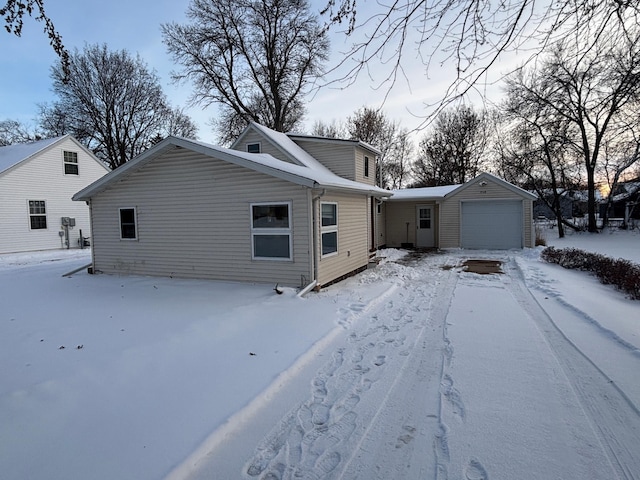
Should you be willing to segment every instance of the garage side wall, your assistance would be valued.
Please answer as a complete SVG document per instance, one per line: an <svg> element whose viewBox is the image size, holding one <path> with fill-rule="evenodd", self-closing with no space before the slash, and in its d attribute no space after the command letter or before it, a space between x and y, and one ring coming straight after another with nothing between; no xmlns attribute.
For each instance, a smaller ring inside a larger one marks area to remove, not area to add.
<svg viewBox="0 0 640 480"><path fill-rule="evenodd" d="M179 149L154 160L117 184L92 198L93 242L94 266L96 270L113 273L276 283L293 286L300 286L302 277L311 278L309 255L310 250L309 197L308 189L242 167ZM274 203L291 202L292 243L293 260L252 260L252 252L250 203ZM120 239L119 208L135 208L137 224L137 240Z"/></svg>
<svg viewBox="0 0 640 480"><path fill-rule="evenodd" d="M524 213L523 218L523 243L525 247L533 247L533 229L532 218L533 202L514 191L503 186L498 183L488 180L484 186L479 182L474 182L459 192L455 192L443 201L440 208L440 248L459 248L461 244L460 232L461 224L461 202L468 201L511 200L519 200L523 202Z"/></svg>

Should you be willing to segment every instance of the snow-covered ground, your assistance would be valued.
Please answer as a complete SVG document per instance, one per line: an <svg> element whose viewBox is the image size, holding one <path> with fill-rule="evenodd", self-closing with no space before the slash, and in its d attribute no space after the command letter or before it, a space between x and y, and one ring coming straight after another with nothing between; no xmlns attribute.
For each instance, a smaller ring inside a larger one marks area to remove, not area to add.
<svg viewBox="0 0 640 480"><path fill-rule="evenodd" d="M453 251L414 258L401 251L385 250L379 267L301 299L290 288L278 296L270 286L158 278L89 275L83 270L68 278L61 275L89 262L87 250L0 256L0 478L15 479L255 479L301 478L316 479L585 479L640 478L640 305L586 274L541 263L538 249L519 252ZM548 243L559 247L574 246L640 262L640 234L628 232L554 239L549 231ZM501 260L503 274L483 275L467 272L460 266L467 259Z"/></svg>

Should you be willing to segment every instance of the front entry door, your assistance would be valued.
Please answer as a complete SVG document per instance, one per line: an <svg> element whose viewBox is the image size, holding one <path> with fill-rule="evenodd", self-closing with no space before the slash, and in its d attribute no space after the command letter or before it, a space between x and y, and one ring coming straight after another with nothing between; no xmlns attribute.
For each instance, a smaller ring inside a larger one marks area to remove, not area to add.
<svg viewBox="0 0 640 480"><path fill-rule="evenodd" d="M416 222L417 227L416 236L416 247L435 247L434 236L433 213L433 206L417 205L416 210L417 219Z"/></svg>

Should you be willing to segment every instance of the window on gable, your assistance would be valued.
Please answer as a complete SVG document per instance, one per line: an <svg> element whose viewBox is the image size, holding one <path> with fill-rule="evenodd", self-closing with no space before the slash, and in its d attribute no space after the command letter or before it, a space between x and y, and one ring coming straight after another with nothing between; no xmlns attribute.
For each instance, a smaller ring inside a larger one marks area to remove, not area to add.
<svg viewBox="0 0 640 480"><path fill-rule="evenodd" d="M28 200L29 208L30 227L32 230L41 229L47 229L46 210L46 205L44 200Z"/></svg>
<svg viewBox="0 0 640 480"><path fill-rule="evenodd" d="M292 238L291 215L291 205L288 201L283 203L263 203L251 204L251 221L252 255L253 259L292 260Z"/></svg>
<svg viewBox="0 0 640 480"><path fill-rule="evenodd" d="M247 152L250 153L261 153L261 147L260 143L249 143L251 144L247 144Z"/></svg>
<svg viewBox="0 0 640 480"><path fill-rule="evenodd" d="M70 151L63 151L64 173L67 175L79 175L78 162L78 153Z"/></svg>
<svg viewBox="0 0 640 480"><path fill-rule="evenodd" d="M369 177L369 158L370 157L366 156L364 158L364 175L365 177Z"/></svg>
<svg viewBox="0 0 640 480"><path fill-rule="evenodd" d="M338 228L337 207L336 203L323 203L321 205L321 239L322 255L325 256L337 253L338 249Z"/></svg>
<svg viewBox="0 0 640 480"><path fill-rule="evenodd" d="M119 208L120 226L120 231L121 239L137 239L137 231L136 212L136 208Z"/></svg>

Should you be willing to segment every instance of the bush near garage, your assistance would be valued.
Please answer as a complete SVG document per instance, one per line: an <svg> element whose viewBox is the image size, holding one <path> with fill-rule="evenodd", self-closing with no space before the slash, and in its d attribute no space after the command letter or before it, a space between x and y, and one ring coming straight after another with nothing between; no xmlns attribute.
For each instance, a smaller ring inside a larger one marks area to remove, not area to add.
<svg viewBox="0 0 640 480"><path fill-rule="evenodd" d="M624 259L613 259L601 254L592 253L573 248L559 249L548 247L542 251L541 258L547 262L557 264L568 269L576 269L592 273L604 284L613 285L633 299L640 300L640 265Z"/></svg>

